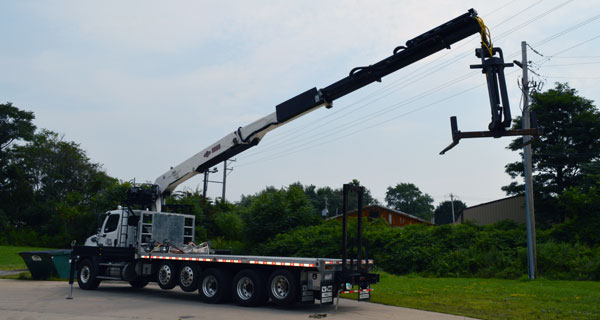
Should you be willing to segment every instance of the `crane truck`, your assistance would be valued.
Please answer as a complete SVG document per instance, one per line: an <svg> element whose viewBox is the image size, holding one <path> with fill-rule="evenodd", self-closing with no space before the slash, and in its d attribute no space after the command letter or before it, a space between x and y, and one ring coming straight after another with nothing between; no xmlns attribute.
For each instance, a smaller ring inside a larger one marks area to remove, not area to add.
<svg viewBox="0 0 600 320"><path fill-rule="evenodd" d="M472 68L482 68L487 80L492 117L488 130L474 135L458 131L455 117L451 119L453 143L447 149L456 145L461 138L488 136L521 135L526 133L506 129L511 125L511 120L503 69L512 65L504 63L501 49L493 47L487 29L475 10L471 10L396 47L392 55L372 65L353 68L347 76L323 89L311 88L277 105L274 112L247 125L240 127L183 162L160 175L150 189L132 188L127 199L148 205L148 210L135 210L130 206L107 212L97 234L89 237L83 245L74 245L71 257L71 291L75 273L80 289L95 290L103 280L128 281L133 287L141 288L151 281L166 290L179 286L185 292L198 291L203 302L218 303L232 299L241 306L255 306L270 301L278 306L299 303L312 303L331 304L340 293L357 292L359 300L369 300L372 284L379 282L379 275L371 272L373 262L362 249L360 211L356 256L349 256L348 251L346 209L344 213L341 258L289 257L234 255L211 248L207 242L196 246L194 236L195 216L164 212L165 200L181 183L258 144L268 132L321 107L331 108L333 101L374 82L380 82L383 77L446 48L474 34L481 33L481 47L475 50L482 63ZM356 186L344 185L344 199L346 204L348 191ZM362 206L361 190L358 186L359 210Z"/></svg>

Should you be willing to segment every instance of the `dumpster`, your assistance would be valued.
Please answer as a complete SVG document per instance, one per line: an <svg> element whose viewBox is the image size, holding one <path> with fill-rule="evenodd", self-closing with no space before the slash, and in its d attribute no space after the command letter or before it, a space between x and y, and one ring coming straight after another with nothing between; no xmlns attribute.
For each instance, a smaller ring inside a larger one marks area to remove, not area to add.
<svg viewBox="0 0 600 320"><path fill-rule="evenodd" d="M71 251L70 249L60 249L58 250L34 251L20 252L19 254L23 259L31 274L33 279L47 279L51 277L56 277L64 279L68 279L69 276L70 266L69 262Z"/></svg>

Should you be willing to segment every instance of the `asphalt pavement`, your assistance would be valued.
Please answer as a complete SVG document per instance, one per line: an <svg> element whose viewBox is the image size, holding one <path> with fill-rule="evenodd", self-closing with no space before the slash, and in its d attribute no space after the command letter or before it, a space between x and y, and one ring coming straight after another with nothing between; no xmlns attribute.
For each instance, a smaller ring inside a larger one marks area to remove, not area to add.
<svg viewBox="0 0 600 320"><path fill-rule="evenodd" d="M226 319L259 319L263 320L280 319L413 319L468 319L463 317L398 307L388 306L372 303L341 299L337 313L334 306L306 305L297 305L289 307L264 306L253 308L241 307L231 303L214 305L202 303L197 293L185 293L177 288L169 291L162 290L153 283L142 289L134 289L123 283L102 283L97 290L90 291L80 290L75 283L73 291L73 300L66 299L69 287L67 282L0 279L0 319L22 320L39 319L57 320L86 319L207 319L215 320Z"/></svg>

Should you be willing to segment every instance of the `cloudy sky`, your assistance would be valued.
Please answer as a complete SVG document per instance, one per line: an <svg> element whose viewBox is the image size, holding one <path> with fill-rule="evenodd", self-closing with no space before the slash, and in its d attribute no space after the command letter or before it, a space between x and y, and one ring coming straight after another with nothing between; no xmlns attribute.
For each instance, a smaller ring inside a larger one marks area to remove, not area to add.
<svg viewBox="0 0 600 320"><path fill-rule="evenodd" d="M273 112L276 105L312 87L323 88L347 75L351 68L372 64L390 55L396 46L475 7L489 27L495 45L502 48L508 61L520 59L521 40L530 43L529 58L533 63L531 77L547 89L557 81L568 81L580 94L595 101L600 101L600 1L583 0L413 1L318 1L1 1L0 100L35 112L37 126L64 134L65 139L78 142L94 162L101 163L108 174L123 180L154 181L159 175L238 128ZM279 187L298 181L306 184L337 187L356 178L382 201L387 187L402 182L412 182L438 202L448 199L451 192L470 206L504 197L501 187L511 182L503 167L520 156L506 149L510 138L465 140L443 157L437 153L451 142L449 117L456 114L461 131L486 130L490 115L484 75L468 66L479 62L472 52L480 44L476 34L446 50L418 62L337 101L332 109L321 109L269 133L259 145L237 156L227 180L227 199L235 201L243 194L253 194L268 185ZM520 68L506 70L513 114L520 113ZM180 188L202 188L202 178L198 175ZM210 184L209 196L220 196L221 185ZM210 178L221 180L221 171Z"/></svg>

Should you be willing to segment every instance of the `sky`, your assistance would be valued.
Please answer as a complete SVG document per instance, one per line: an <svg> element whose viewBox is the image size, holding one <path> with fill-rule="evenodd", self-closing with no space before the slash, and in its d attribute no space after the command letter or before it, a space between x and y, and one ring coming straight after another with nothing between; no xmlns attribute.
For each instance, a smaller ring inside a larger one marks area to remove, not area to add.
<svg viewBox="0 0 600 320"><path fill-rule="evenodd" d="M168 170L238 128L274 112L276 105L311 88L323 88L346 76L353 67L371 65L391 55L394 48L474 7L490 29L493 45L502 48L507 62L521 58L521 41L528 42L528 60L532 61L530 77L543 91L553 87L556 81L567 82L589 100L600 101L600 0L398 1L319 1L1 1L0 100L35 113L35 125L63 134L65 140L77 142L93 162L100 163L108 174L124 181L151 182ZM449 116L457 116L460 131L486 131L490 115L485 79L480 70L470 70L469 65L481 62L473 55L481 40L475 34L451 47L383 78L383 82L370 85L335 101L331 109L321 108L268 133L259 145L235 157L227 177L226 197L230 202L260 191L267 186L284 187L294 182L337 188L356 178L384 203L386 189L399 183L413 183L438 202L450 199L450 193L470 206L506 197L501 188L512 180L504 171L505 164L519 160L519 153L506 150L511 138L463 140L443 157L437 154L451 142ZM512 114L521 114L520 68L506 69ZM181 185L178 190L202 189L202 174ZM221 197L221 184L209 183L208 196ZM219 172L210 175L210 180L221 181L223 168L219 165Z"/></svg>

